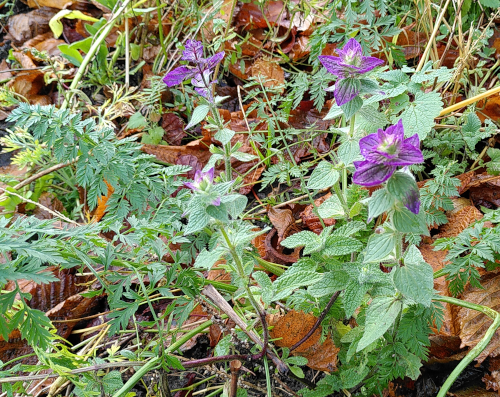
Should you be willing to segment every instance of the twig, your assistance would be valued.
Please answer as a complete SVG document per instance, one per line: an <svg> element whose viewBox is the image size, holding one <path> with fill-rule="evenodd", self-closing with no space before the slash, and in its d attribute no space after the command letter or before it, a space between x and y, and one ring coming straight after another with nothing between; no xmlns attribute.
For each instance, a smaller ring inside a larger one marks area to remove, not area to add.
<svg viewBox="0 0 500 397"><path fill-rule="evenodd" d="M0 187L0 191L1 190L6 193L11 194L27 202L35 205L45 210L55 216L67 222L75 225L79 225L78 223L68 218L59 212L54 210L52 210L45 206L41 204L26 198L14 192L12 192L8 191L3 188Z"/></svg>
<svg viewBox="0 0 500 397"><path fill-rule="evenodd" d="M473 103L489 97L500 92L500 86L491 89L485 92L460 102L454 104L442 110L439 115L441 117L447 114L459 109L467 106Z"/></svg>
<svg viewBox="0 0 500 397"><path fill-rule="evenodd" d="M330 309L335 302L339 295L341 291L336 291L338 292L334 293L327 305L321 314L318 318L316 322L310 330L300 341L293 345L290 349L290 351L292 351L296 349L304 343L316 330L320 325L323 320L328 313Z"/></svg>
<svg viewBox="0 0 500 397"><path fill-rule="evenodd" d="M238 383L239 372L242 366L241 361L237 360L232 360L230 363L231 378L230 385L230 390L229 397L236 397L237 395Z"/></svg>
<svg viewBox="0 0 500 397"><path fill-rule="evenodd" d="M447 0L445 4L442 9L442 11L438 18L436 19L433 31L430 37L429 36L429 41L426 47L419 63L416 69L417 72L421 70L426 60L432 46L435 38L438 32L441 21L443 19L444 15L446 12L450 0Z"/></svg>
<svg viewBox="0 0 500 397"><path fill-rule="evenodd" d="M260 346L264 349L264 343L260 339L256 333L251 330L248 330L245 323L228 303L212 285L207 285L202 289L202 294L206 296L221 310L243 330L249 337L252 341ZM274 363L280 372L287 373L288 369L287 365L277 357L274 353L267 351L267 355ZM266 331L263 336L266 338Z"/></svg>
<svg viewBox="0 0 500 397"><path fill-rule="evenodd" d="M41 171L22 181L13 187L14 190L17 190L44 176L58 170L66 167L77 162L78 158L74 160L69 162L64 163L60 163Z"/></svg>

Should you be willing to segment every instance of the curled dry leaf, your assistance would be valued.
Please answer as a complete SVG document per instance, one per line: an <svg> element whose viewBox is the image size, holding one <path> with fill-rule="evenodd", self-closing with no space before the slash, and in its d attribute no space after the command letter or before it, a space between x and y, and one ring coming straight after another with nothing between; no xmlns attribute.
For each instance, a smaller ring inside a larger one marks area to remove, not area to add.
<svg viewBox="0 0 500 397"><path fill-rule="evenodd" d="M206 164L208 161L211 155L207 147L198 140L190 143L184 146L177 146L155 145L144 144L141 150L146 153L153 155L159 160L171 164L175 164L179 156L189 154L197 157L202 164Z"/></svg>
<svg viewBox="0 0 500 397"><path fill-rule="evenodd" d="M274 227L276 228L278 236L278 244L289 235L292 230L298 231L292 211L289 209L282 209L270 207L267 213L270 220Z"/></svg>
<svg viewBox="0 0 500 397"><path fill-rule="evenodd" d="M64 40L57 39L53 37L53 33L49 31L43 34L40 34L29 40L24 43L22 47L27 49L34 48L41 52L46 52L50 56L57 56L61 54L60 50L58 49L58 45L65 44Z"/></svg>
<svg viewBox="0 0 500 397"><path fill-rule="evenodd" d="M284 5L283 1L279 0L277 1L269 1L264 3L264 15L258 3L252 2L244 3L241 7L235 19L238 27L242 26L244 30L250 30L258 28L267 29L267 28L279 25L286 27L290 24L285 19L288 13Z"/></svg>
<svg viewBox="0 0 500 397"><path fill-rule="evenodd" d="M179 146L181 143L183 138L187 135L184 129L185 126L183 120L177 115L173 113L167 113L162 116L161 126L165 131L164 138L166 142L170 145L175 146Z"/></svg>
<svg viewBox="0 0 500 397"><path fill-rule="evenodd" d="M102 196L98 198L98 204L94 212L92 220L93 223L96 223L100 221L104 215L106 211L107 207L107 202L114 192L114 189L112 185L107 182L109 181L104 180L107 186L107 194Z"/></svg>
<svg viewBox="0 0 500 397"><path fill-rule="evenodd" d="M49 192L45 192L41 194L38 203L54 211L63 212L65 211L64 205L62 203L55 194ZM36 218L44 220L47 219L53 219L54 215L43 208L37 206L34 211L33 214Z"/></svg>
<svg viewBox="0 0 500 397"><path fill-rule="evenodd" d="M491 373L484 376L482 380L488 390L492 390L500 392L500 357L496 357L489 360L489 364L488 368Z"/></svg>
<svg viewBox="0 0 500 397"><path fill-rule="evenodd" d="M182 155L178 157L175 164L178 165L187 165L191 166L191 170L187 172L186 177L190 179L194 179L196 172L203 169L203 165L200 161L196 156L189 154L185 154L187 155Z"/></svg>
<svg viewBox="0 0 500 397"><path fill-rule="evenodd" d="M265 244L266 255L263 259L267 260L274 263L283 264L295 263L299 260L300 256L301 247L296 247L291 254L285 254L284 249L281 245L277 243L278 240L277 231L274 227L267 235L264 242Z"/></svg>
<svg viewBox="0 0 500 397"><path fill-rule="evenodd" d="M483 218L483 214L474 206L470 205L462 208L458 211L448 216L448 223L443 225L439 229L439 234L435 237L439 238L450 237L456 236L468 227L472 223Z"/></svg>
<svg viewBox="0 0 500 397"><path fill-rule="evenodd" d="M261 58L255 61L251 68L251 76L254 77L262 76L263 86L267 88L274 87L282 86L285 80L284 77L284 71L278 63L274 61L266 60ZM282 88L280 93L284 93L284 88Z"/></svg>
<svg viewBox="0 0 500 397"><path fill-rule="evenodd" d="M58 11L52 8L44 7L42 8L33 10L27 13L23 14L14 15L9 18L7 25L7 29L15 45L19 45L39 35L50 31L49 22L56 13Z"/></svg>
<svg viewBox="0 0 500 397"><path fill-rule="evenodd" d="M270 335L273 339L277 339L274 343L280 347L286 347L290 348L302 339L312 328L316 322L317 318L311 314L291 310L284 316L269 316L268 321L270 325L275 327L270 331ZM315 370L331 372L336 370L337 356L340 349L335 346L330 336L327 337L325 341L321 343L322 328L320 326L307 340L296 349L290 352L292 355L301 356L307 358L308 362L307 366Z"/></svg>
<svg viewBox="0 0 500 397"><path fill-rule="evenodd" d="M496 94L491 96L487 99L485 104L483 100L478 103L478 109L481 109L476 112L482 123L488 118L489 118L496 122L500 120L500 94Z"/></svg>
<svg viewBox="0 0 500 397"><path fill-rule="evenodd" d="M313 232L319 235L323 229L323 227L318 216L314 212L314 205L310 204L300 213L300 217L307 228ZM333 194L329 193L313 201L316 207L318 207L327 199ZM322 219L326 227L331 226L336 224L336 220L332 218Z"/></svg>
<svg viewBox="0 0 500 397"><path fill-rule="evenodd" d="M460 337L462 342L461 347L466 347L473 348L482 338L491 324L493 320L484 314L468 308L460 307L457 314L458 323L460 324ZM475 288L469 286L463 294L461 300L486 306L497 311L500 309L500 274L490 279L481 283L484 289ZM476 359L480 364L488 357L496 357L500 355L500 330L497 330L487 347L480 353Z"/></svg>
<svg viewBox="0 0 500 397"><path fill-rule="evenodd" d="M479 385L472 385L474 386L469 386L464 389L459 390L455 391L452 394L451 392L447 393L448 396L453 397L497 397L498 395L497 393L485 390L484 388Z"/></svg>

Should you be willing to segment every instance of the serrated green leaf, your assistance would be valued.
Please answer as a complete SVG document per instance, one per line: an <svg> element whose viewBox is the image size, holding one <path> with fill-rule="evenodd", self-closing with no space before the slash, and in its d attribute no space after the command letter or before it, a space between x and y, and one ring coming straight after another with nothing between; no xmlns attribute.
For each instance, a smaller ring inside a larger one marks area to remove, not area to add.
<svg viewBox="0 0 500 397"><path fill-rule="evenodd" d="M198 105L194 110L190 121L186 127L185 126L185 130L191 128L199 123L206 118L210 109L208 105Z"/></svg>
<svg viewBox="0 0 500 397"><path fill-rule="evenodd" d="M229 351L232 344L231 340L232 336L230 335L226 335L218 342L214 350L214 356L219 357L219 356L223 356L229 354Z"/></svg>
<svg viewBox="0 0 500 397"><path fill-rule="evenodd" d="M369 219L373 219L392 208L395 202L394 197L384 188L375 191L372 195L368 204Z"/></svg>
<svg viewBox="0 0 500 397"><path fill-rule="evenodd" d="M366 293L370 287L368 284L360 284L356 281L352 281L347 284L345 289L342 301L345 313L347 318L350 318L361 304Z"/></svg>
<svg viewBox="0 0 500 397"><path fill-rule="evenodd" d="M358 352L362 350L373 342L380 338L390 328L401 311L402 306L402 302L394 297L375 297L371 303L367 310L365 325L365 330L356 350Z"/></svg>
<svg viewBox="0 0 500 397"><path fill-rule="evenodd" d="M339 179L340 173L335 169L334 165L326 161L321 161L314 170L309 179L307 183L307 189L323 189L328 188L334 185Z"/></svg>
<svg viewBox="0 0 500 397"><path fill-rule="evenodd" d="M363 222L359 221L352 221L338 228L333 231L332 235L337 236L352 236L350 235L357 233L358 231L365 230L367 225Z"/></svg>
<svg viewBox="0 0 500 397"><path fill-rule="evenodd" d="M393 214L393 220L394 226L399 232L406 233L414 233L426 235L430 235L429 234L426 221L426 216L424 211L420 211L419 214L415 214L410 211L406 208L398 208Z"/></svg>
<svg viewBox="0 0 500 397"><path fill-rule="evenodd" d="M337 150L338 159L347 166L351 166L353 162L362 158L360 152L359 141L353 139L349 139L342 143L340 145Z"/></svg>
<svg viewBox="0 0 500 397"><path fill-rule="evenodd" d="M274 295L273 300L279 300L285 298L295 289L305 286L311 285L318 282L323 278L322 274L316 272L306 271L298 271L291 274L284 273L284 274L277 278L273 284L276 292L275 297Z"/></svg>
<svg viewBox="0 0 500 397"><path fill-rule="evenodd" d="M328 295L331 295L336 292L344 289L349 281L349 277L345 271L339 270L335 270L325 273L323 279L308 287L308 293L312 295L313 297L318 298Z"/></svg>
<svg viewBox="0 0 500 397"><path fill-rule="evenodd" d="M193 266L196 268L211 269L212 266L220 259L224 252L224 249L218 247L212 251L208 251L204 248L198 255Z"/></svg>
<svg viewBox="0 0 500 397"><path fill-rule="evenodd" d="M340 106L345 116L345 120L350 120L361 108L363 105L363 100L358 96L357 96L350 101Z"/></svg>
<svg viewBox="0 0 500 397"><path fill-rule="evenodd" d="M424 93L419 91L415 95L414 101L409 104L407 109L399 116L394 117L392 121L395 122L400 118L402 119L405 131L405 136L409 137L417 133L422 142L435 124L434 119L439 116L443 105L440 94L435 92Z"/></svg>
<svg viewBox="0 0 500 397"><path fill-rule="evenodd" d="M379 234L374 234L370 236L365 252L364 258L364 262L368 263L371 262L379 262L385 258L393 252L395 245L396 239L395 234L390 232Z"/></svg>
<svg viewBox="0 0 500 397"><path fill-rule="evenodd" d="M261 271L257 271L252 274L252 277L257 281L261 288L261 294L263 302L268 305L272 302L272 300L274 293L274 288L271 280L267 274Z"/></svg>
<svg viewBox="0 0 500 397"><path fill-rule="evenodd" d="M336 235L328 237L325 244L325 249L323 250L323 254L331 256L338 256L345 255L361 250L363 244L358 240L354 238L345 236L337 236Z"/></svg>
<svg viewBox="0 0 500 397"><path fill-rule="evenodd" d="M323 218L331 218L338 219L344 217L345 215L342 205L339 199L336 195L333 195L327 199L322 203L318 209L318 214Z"/></svg>
<svg viewBox="0 0 500 397"><path fill-rule="evenodd" d="M499 8L500 6L500 0L479 0L479 1L483 6L493 8Z"/></svg>
<svg viewBox="0 0 500 397"><path fill-rule="evenodd" d="M294 248L302 246L321 244L321 240L320 236L310 231L301 231L290 236L285 239L281 242L281 245L287 248Z"/></svg>
<svg viewBox="0 0 500 397"><path fill-rule="evenodd" d="M188 224L183 232L187 235L193 233L202 229L210 222L210 217L206 212L204 208L199 208L196 210L191 212L189 216Z"/></svg>
<svg viewBox="0 0 500 397"><path fill-rule="evenodd" d="M225 145L230 142L233 137L235 134L235 132L229 129L225 128L222 129L217 131L215 135L214 136L215 139L219 141L224 145Z"/></svg>
<svg viewBox="0 0 500 397"><path fill-rule="evenodd" d="M232 153L231 152L231 157L233 157L238 160L242 162L247 162L259 159L259 157L255 155L248 153L237 151Z"/></svg>

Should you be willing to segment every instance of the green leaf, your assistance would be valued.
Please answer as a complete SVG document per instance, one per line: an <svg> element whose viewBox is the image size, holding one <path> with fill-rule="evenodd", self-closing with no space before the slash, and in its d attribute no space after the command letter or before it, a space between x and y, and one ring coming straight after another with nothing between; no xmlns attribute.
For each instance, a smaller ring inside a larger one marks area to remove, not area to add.
<svg viewBox="0 0 500 397"><path fill-rule="evenodd" d="M342 205L337 195L333 195L323 202L318 209L318 213L320 217L325 218L332 218L336 219L343 218L345 215Z"/></svg>
<svg viewBox="0 0 500 397"><path fill-rule="evenodd" d="M316 283L320 281L323 277L323 275L319 273L310 271L297 271L289 275L287 272L286 272L275 280L274 285L273 283L276 293L272 300L279 300L288 297L293 290L301 287L311 285Z"/></svg>
<svg viewBox="0 0 500 397"><path fill-rule="evenodd" d="M215 139L219 141L224 145L228 144L231 140L235 134L235 132L229 129L225 128L224 129L218 130L214 136Z"/></svg>
<svg viewBox="0 0 500 397"><path fill-rule="evenodd" d="M434 119L439 116L443 105L440 94L435 92L423 93L425 92L418 91L415 95L414 101L410 103L407 109L399 116L394 117L392 121L396 123L399 118L402 118L405 131L405 136L412 136L417 133L422 142L435 124Z"/></svg>
<svg viewBox="0 0 500 397"><path fill-rule="evenodd" d="M496 8L500 7L500 0L479 0L479 1L483 6L492 8Z"/></svg>
<svg viewBox="0 0 500 397"><path fill-rule="evenodd" d="M349 212L349 218L351 218L351 219L360 214L363 208L363 204L362 203L358 201L359 202L354 203L351 208Z"/></svg>
<svg viewBox="0 0 500 397"><path fill-rule="evenodd" d="M343 113L342 109L336 104L333 104L330 108L328 113L327 114L323 119L324 120L329 120L334 119L342 115Z"/></svg>
<svg viewBox="0 0 500 397"><path fill-rule="evenodd" d="M247 197L239 194L232 194L226 195L221 197L221 203L224 203L226 209L233 219L236 219L242 212L246 207L248 201Z"/></svg>
<svg viewBox="0 0 500 397"><path fill-rule="evenodd" d="M374 234L370 236L365 252L364 258L364 262L379 262L384 259L393 252L395 246L395 242L396 238L394 233L388 232L380 234Z"/></svg>
<svg viewBox="0 0 500 397"><path fill-rule="evenodd" d="M191 234L198 231L202 229L210 222L210 218L205 209L203 208L198 208L190 213L189 218L188 224L184 232L186 235Z"/></svg>
<svg viewBox="0 0 500 397"><path fill-rule="evenodd" d="M190 121L186 127L185 128L186 131L199 123L206 118L210 109L208 105L200 105L195 108Z"/></svg>
<svg viewBox="0 0 500 397"><path fill-rule="evenodd" d="M243 162L247 162L259 159L259 157L255 155L252 154L239 151L238 151L231 153L231 157L233 157L238 160Z"/></svg>
<svg viewBox="0 0 500 397"><path fill-rule="evenodd" d="M261 294L263 302L268 305L271 304L274 293L274 289L273 284L271 280L267 274L261 271L257 271L252 274L252 276L257 282L261 288Z"/></svg>
<svg viewBox="0 0 500 397"><path fill-rule="evenodd" d="M193 266L196 268L211 269L214 264L219 260L224 253L224 249L217 247L212 251L208 251L204 248L197 256Z"/></svg>
<svg viewBox="0 0 500 397"><path fill-rule="evenodd" d="M404 208L398 208L393 214L392 219L395 227L399 232L406 233L414 233L426 235L429 235L429 233L426 221L426 216L424 211L420 211L419 214L415 214L403 207Z"/></svg>
<svg viewBox="0 0 500 397"><path fill-rule="evenodd" d="M304 255L310 254L310 253L318 251L322 248L323 242L320 236L310 231L301 231L290 236L281 242L281 245L287 248L293 248L303 246L305 246Z"/></svg>
<svg viewBox="0 0 500 397"><path fill-rule="evenodd" d="M401 171L397 171L392 175L387 184L387 191L397 199L403 201L407 198L409 193L413 190L417 190L418 193L418 187L414 178L410 175L405 172Z"/></svg>
<svg viewBox="0 0 500 397"><path fill-rule="evenodd" d="M350 318L361 304L366 293L369 289L371 285L365 284L360 284L356 281L352 281L348 283L345 289L342 301L345 313L347 318Z"/></svg>
<svg viewBox="0 0 500 397"><path fill-rule="evenodd" d="M334 270L324 274L323 279L308 287L308 293L312 295L313 297L318 298L328 295L331 295L336 292L344 289L349 281L349 276L344 271L340 270Z"/></svg>
<svg viewBox="0 0 500 397"><path fill-rule="evenodd" d="M388 124L388 118L386 114L382 112L379 112L377 107L370 105L368 105L361 108L356 116L356 126L363 130L368 134L376 132L378 129L383 128Z"/></svg>
<svg viewBox="0 0 500 397"><path fill-rule="evenodd" d="M363 104L363 100L358 96L353 99L347 103L344 104L340 106L345 116L346 120L350 120L361 108Z"/></svg>
<svg viewBox="0 0 500 397"><path fill-rule="evenodd" d="M338 256L345 255L361 250L363 244L355 238L343 236L338 236L334 235L327 238L327 239L323 253L330 256Z"/></svg>
<svg viewBox="0 0 500 397"><path fill-rule="evenodd" d="M135 112L130 118L127 124L127 129L136 129L143 128L147 126L147 121L145 117L139 112Z"/></svg>
<svg viewBox="0 0 500 397"><path fill-rule="evenodd" d="M223 222L228 222L229 218L228 217L228 212L225 205L226 204L220 203L220 205L218 206L211 205L207 206L206 211L207 214L212 217Z"/></svg>
<svg viewBox="0 0 500 397"><path fill-rule="evenodd" d="M229 354L230 348L232 344L231 337L232 339L232 335L226 335L221 339L217 345L214 350L214 356L217 356L216 357L225 355Z"/></svg>
<svg viewBox="0 0 500 397"><path fill-rule="evenodd" d="M389 211L393 206L395 201L393 196L384 188L375 191L372 195L368 204L369 219L373 219L377 217L383 213Z"/></svg>
<svg viewBox="0 0 500 397"><path fill-rule="evenodd" d="M351 166L353 162L361 158L360 149L358 140L350 139L340 144L337 150L338 159L347 166Z"/></svg>
<svg viewBox="0 0 500 397"><path fill-rule="evenodd" d="M305 377L303 370L299 367L294 366L290 366L289 368L292 373L296 376L301 379Z"/></svg>
<svg viewBox="0 0 500 397"><path fill-rule="evenodd" d="M433 292L433 270L431 266L425 262L419 250L412 244L406 252L404 259L404 266L396 268L393 278L395 286L404 296L424 305L430 308Z"/></svg>
<svg viewBox="0 0 500 397"><path fill-rule="evenodd" d="M375 297L371 303L367 310L365 325L365 330L363 336L360 340L356 351L359 352L382 336L390 328L401 311L402 305L401 301L394 297Z"/></svg>
<svg viewBox="0 0 500 397"><path fill-rule="evenodd" d="M308 189L323 189L328 188L334 185L339 179L340 173L335 169L334 165L326 161L321 161L314 170L311 176L308 181L307 186Z"/></svg>
<svg viewBox="0 0 500 397"><path fill-rule="evenodd" d="M365 230L367 225L363 222L359 221L352 221L342 226L337 228L332 234L332 235L337 236L346 236L344 237L350 236L358 232L358 231Z"/></svg>
<svg viewBox="0 0 500 397"><path fill-rule="evenodd" d="M488 173L492 175L499 175L500 173L500 149L492 148L488 148L487 153L490 158L490 160L486 165Z"/></svg>

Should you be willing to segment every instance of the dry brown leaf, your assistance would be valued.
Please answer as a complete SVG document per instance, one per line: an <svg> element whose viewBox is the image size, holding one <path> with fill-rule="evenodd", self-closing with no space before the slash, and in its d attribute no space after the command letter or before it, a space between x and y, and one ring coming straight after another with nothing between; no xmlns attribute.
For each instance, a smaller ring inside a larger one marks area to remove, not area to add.
<svg viewBox="0 0 500 397"><path fill-rule="evenodd" d="M274 339L279 339L274 342L277 346L290 348L302 339L312 328L316 322L317 318L311 314L291 310L284 316L274 316L269 318L269 325L274 326L269 335ZM290 353L293 355L303 356L309 360L307 366L315 370L331 372L336 370L337 355L340 349L335 346L332 339L328 336L325 341L321 344L321 325L305 342Z"/></svg>
<svg viewBox="0 0 500 397"><path fill-rule="evenodd" d="M491 324L493 320L484 314L468 308L460 307L457 314L457 318L460 325L460 337L462 342L461 347L466 347L473 348L481 339ZM465 301L482 305L498 311L500 308L500 275L481 283L484 289L474 288L469 285L463 294L461 299ZM498 329L487 347L480 354L476 359L481 364L488 356L493 357L500 355L500 332Z"/></svg>
<svg viewBox="0 0 500 397"><path fill-rule="evenodd" d="M211 155L206 146L200 144L200 141L194 141L184 146L151 145L147 144L143 145L141 150L146 153L156 156L157 159L166 163L175 164L179 156L189 154L198 158L203 165L207 163Z"/></svg>
<svg viewBox="0 0 500 397"><path fill-rule="evenodd" d="M494 121L498 122L500 119L500 94L496 94L491 96L487 99L485 105L483 100L478 103L478 109L476 113L479 118L483 123L488 117Z"/></svg>
<svg viewBox="0 0 500 397"><path fill-rule="evenodd" d="M296 39L289 54L288 53L289 58L293 60L293 61L297 61L309 55L310 53L309 37L305 36L300 36L296 38Z"/></svg>
<svg viewBox="0 0 500 397"><path fill-rule="evenodd" d="M63 9L67 9L71 8L75 3L76 5L76 1L68 0L25 0L24 2L31 8L35 8L35 9L44 7L48 7L61 10Z"/></svg>
<svg viewBox="0 0 500 397"><path fill-rule="evenodd" d="M55 194L49 192L45 192L40 195L38 202L42 205L54 211L63 212L65 211L64 205L62 203ZM47 219L53 219L54 215L46 210L42 208L37 206L34 211L33 214L36 218L44 220Z"/></svg>
<svg viewBox="0 0 500 397"><path fill-rule="evenodd" d="M291 254L284 254L284 247L277 243L278 237L276 228L273 228L267 235L265 240L265 244L266 256L262 259L265 259L271 262L281 264L285 264L294 263L298 261L300 256L301 247L296 247Z"/></svg>
<svg viewBox="0 0 500 397"><path fill-rule="evenodd" d="M451 237L456 236L464 230L471 224L475 221L483 218L483 214L474 206L470 205L460 209L460 210L448 216L448 223L443 225L439 229L440 233L435 237L438 238Z"/></svg>
<svg viewBox="0 0 500 397"><path fill-rule="evenodd" d="M277 25L281 25L288 28L289 23L285 19L288 13L286 8L281 0L277 1L269 1L264 3L264 14L263 14L259 5L255 2L244 3L241 7L235 18L237 27L242 26L244 30L250 30L258 28L266 29L270 26L272 27Z"/></svg>
<svg viewBox="0 0 500 397"><path fill-rule="evenodd" d="M304 225L310 230L319 235L323 229L323 225L322 225L318 216L313 213L314 207L311 203L300 214L300 218L302 219ZM316 207L318 207L327 199L331 196L331 192L314 201ZM323 220L326 227L331 226L336 224L336 220L332 218L328 218Z"/></svg>
<svg viewBox="0 0 500 397"><path fill-rule="evenodd" d="M481 380L484 382L487 389L496 391L500 393L500 357L496 357L489 360L488 368L491 373L484 376Z"/></svg>
<svg viewBox="0 0 500 397"><path fill-rule="evenodd" d="M213 30L213 25L214 27L213 21L216 19L222 19L227 24L229 20L231 14L231 10L234 0L224 0L219 10L216 15L205 22L202 28L204 39L209 42L213 40L216 35ZM239 7L237 5L233 11L233 15L237 15L239 11Z"/></svg>
<svg viewBox="0 0 500 397"><path fill-rule="evenodd" d="M14 44L19 45L39 35L50 31L49 22L54 15L56 14L57 10L45 7L44 8L36 9L24 14L15 15L10 17L7 23L7 29L13 40Z"/></svg>
<svg viewBox="0 0 500 397"><path fill-rule="evenodd" d="M251 68L251 76L254 77L262 76L263 86L267 88L281 86L284 84L284 71L279 64L275 61L267 60L262 58L255 61ZM282 88L280 93L284 93L284 88Z"/></svg>
<svg viewBox="0 0 500 397"><path fill-rule="evenodd" d="M485 389L480 386L475 385L475 386L466 387L465 389L457 391L447 393L447 396L452 397L497 397L498 395L497 393L485 390Z"/></svg>
<svg viewBox="0 0 500 397"><path fill-rule="evenodd" d="M181 143L183 138L187 136L187 135L184 129L185 126L183 120L177 115L173 113L167 113L162 116L161 126L165 131L164 140L170 145L175 146L179 146Z"/></svg>
<svg viewBox="0 0 500 397"><path fill-rule="evenodd" d="M53 33L50 31L43 34L40 34L29 40L24 43L21 48L27 48L25 49L34 48L42 52L44 51L47 52L49 56L56 56L61 54L60 50L58 49L58 45L67 43L63 40L54 38Z"/></svg>
<svg viewBox="0 0 500 397"><path fill-rule="evenodd" d="M289 235L289 231L292 229L296 229L295 219L290 209L282 209L270 207L267 213L270 220L273 225L276 229L278 234L278 244Z"/></svg>
<svg viewBox="0 0 500 397"><path fill-rule="evenodd" d="M241 62L229 65L229 71L235 76L241 80L248 80L251 74L250 75L252 68L252 63L248 60L244 60L243 63L244 67L243 71L241 67Z"/></svg>

